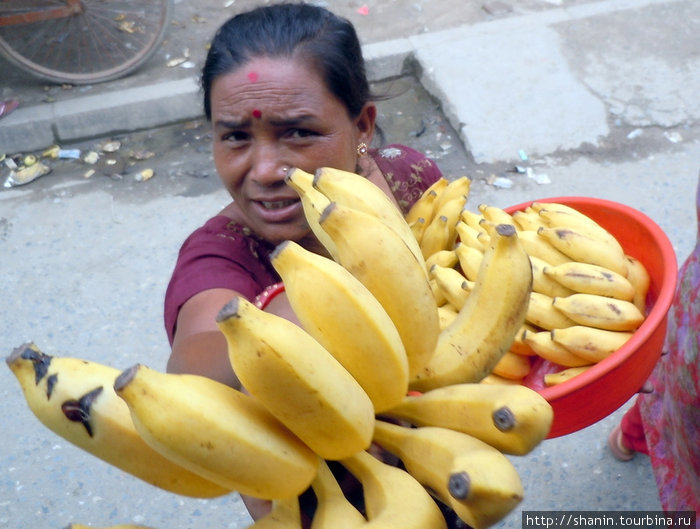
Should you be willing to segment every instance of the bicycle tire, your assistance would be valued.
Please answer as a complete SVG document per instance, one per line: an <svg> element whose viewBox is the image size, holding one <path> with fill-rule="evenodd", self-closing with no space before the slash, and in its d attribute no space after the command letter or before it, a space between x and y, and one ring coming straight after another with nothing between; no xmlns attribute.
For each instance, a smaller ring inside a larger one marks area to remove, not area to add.
<svg viewBox="0 0 700 529"><path fill-rule="evenodd" d="M0 26L0 53L21 70L41 79L57 83L81 84L94 84L118 79L135 71L151 58L160 46L168 31L173 9L173 0L82 0L84 9L82 13L68 17L10 26ZM60 0L46 0L47 7L63 4ZM4 2L0 1L0 10Z"/></svg>

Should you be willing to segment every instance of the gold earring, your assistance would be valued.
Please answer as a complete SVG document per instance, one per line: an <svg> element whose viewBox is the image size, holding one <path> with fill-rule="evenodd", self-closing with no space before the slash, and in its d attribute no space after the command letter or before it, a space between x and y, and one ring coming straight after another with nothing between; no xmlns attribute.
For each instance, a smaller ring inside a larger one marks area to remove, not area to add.
<svg viewBox="0 0 700 529"><path fill-rule="evenodd" d="M357 152L358 156L362 157L366 155L368 151L368 147L367 147L366 143L362 142L357 146Z"/></svg>

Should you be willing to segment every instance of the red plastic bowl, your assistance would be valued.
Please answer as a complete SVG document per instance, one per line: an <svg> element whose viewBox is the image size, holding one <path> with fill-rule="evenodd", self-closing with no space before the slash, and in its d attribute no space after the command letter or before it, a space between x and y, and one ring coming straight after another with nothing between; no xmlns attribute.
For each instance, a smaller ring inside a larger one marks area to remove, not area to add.
<svg viewBox="0 0 700 529"><path fill-rule="evenodd" d="M650 277L650 286L647 298L647 317L626 344L609 356L578 376L555 386L544 387L543 374L558 371L562 368L541 359L535 360L530 374L523 383L540 393L554 408L554 420L548 438L558 437L580 430L608 416L624 404L639 390L650 374L660 355L666 333L667 315L675 290L677 278L677 263L675 253L669 239L654 221L636 209L616 202L591 197L554 197L535 200L538 202L556 202L566 204L589 216L613 234L618 240L627 254L638 259L645 265ZM531 201L505 208L509 213L524 209L535 201Z"/></svg>

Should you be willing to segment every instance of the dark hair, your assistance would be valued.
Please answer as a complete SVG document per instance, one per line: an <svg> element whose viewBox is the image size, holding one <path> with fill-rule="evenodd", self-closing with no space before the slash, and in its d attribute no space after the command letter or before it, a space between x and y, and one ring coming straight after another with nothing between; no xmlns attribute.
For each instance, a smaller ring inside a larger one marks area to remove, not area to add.
<svg viewBox="0 0 700 529"><path fill-rule="evenodd" d="M211 108L210 99L212 83L220 76L234 71L256 57L290 58L295 54L307 59L311 67L315 68L324 80L328 89L345 105L351 118L359 115L363 107L371 98L361 47L354 27L349 21L332 13L325 8L301 3L280 3L254 9L232 17L219 28L214 37L203 68L200 80L204 98L204 111L207 119L211 120Z"/></svg>

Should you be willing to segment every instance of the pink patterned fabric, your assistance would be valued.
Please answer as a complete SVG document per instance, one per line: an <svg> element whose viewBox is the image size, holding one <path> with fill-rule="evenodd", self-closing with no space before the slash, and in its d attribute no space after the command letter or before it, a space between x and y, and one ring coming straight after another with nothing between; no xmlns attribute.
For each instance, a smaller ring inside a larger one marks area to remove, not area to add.
<svg viewBox="0 0 700 529"><path fill-rule="evenodd" d="M662 506L666 511L677 510L693 510L700 513L700 275L700 184L696 196L698 216L698 241L695 248L680 268L676 293L668 315L668 327L664 352L650 378L654 388L653 393L639 395L635 404L639 406L648 448ZM695 526L700 528L700 518Z"/></svg>
<svg viewBox="0 0 700 529"><path fill-rule="evenodd" d="M237 291L250 300L268 286L281 280L270 263L269 256L274 246L256 236L247 228L223 216L215 216L191 234L184 242L179 252L177 261L165 295L164 310L165 329L172 345L178 313L183 304L195 294L211 288L225 288ZM429 185L443 176L435 163L417 151L405 146L394 144L369 152L384 175L396 199L405 213Z"/></svg>

